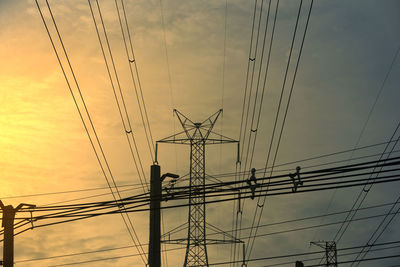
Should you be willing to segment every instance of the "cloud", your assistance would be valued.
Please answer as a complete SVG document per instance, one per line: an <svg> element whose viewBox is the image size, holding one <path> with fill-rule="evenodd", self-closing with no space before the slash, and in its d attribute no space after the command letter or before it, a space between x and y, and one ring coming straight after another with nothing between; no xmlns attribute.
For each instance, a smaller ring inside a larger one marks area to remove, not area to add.
<svg viewBox="0 0 400 267"><path fill-rule="evenodd" d="M0 26L1 120L0 147L2 151L2 195L16 195L104 186L105 182L34 3L30 1L0 1ZM155 141L181 130L178 120L170 115L175 107L194 120L201 120L222 107L222 94L224 113L214 130L238 139L244 93L254 2L235 1L228 1L225 86L222 93L222 77L225 1L198 2L162 1L171 80L169 85L159 1L125 1L126 9L143 91ZM277 164L353 147L400 41L397 34L399 21L397 0L381 4L376 1L315 1L314 7L277 159ZM87 2L50 1L57 22L83 95L117 183L139 183L137 171L133 164ZM19 236L16 242L16 259L40 257L132 244L119 217L111 216L30 231ZM291 40L298 3L281 1L270 68L252 164L246 168L264 168L266 160ZM147 179L151 162L123 43L114 2L99 1L120 81ZM346 210L360 189L339 191L334 197L329 193L301 194L268 199L260 224L323 213L332 198L331 210ZM369 144L387 140L398 120L398 67L396 63L359 144ZM333 228L292 233L256 239L251 257L284 254L294 251L304 252L313 238L330 239L337 230ZM158 153L163 172L175 171L182 175L189 171L189 148L160 145ZM222 148L207 148L207 169L211 174L235 171L236 147L227 145ZM208 220L220 228L230 230L232 223L232 204L210 205L207 211ZM340 245L361 244L374 227L354 223ZM187 208L165 211L165 229L171 229L187 220ZM143 243L148 239L148 213L139 213L131 215ZM392 201L396 193L389 185L375 189L370 203ZM229 259L230 247L209 248L210 260L219 261ZM102 262L102 266L123 266L142 265L136 257ZM22 200L39 204L66 200L75 197L63 195ZM256 201L247 201L242 226L251 226ZM169 253L170 266L178 266L183 263L184 250ZM340 156L302 163L300 167L348 158ZM50 264L98 258L94 255L45 262ZM301 15L300 35L304 26L306 8ZM257 71L250 101L254 101ZM23 266L43 266L43 262L33 262ZM297 38L294 56L298 56L299 42ZM288 99L288 87L283 99L283 107ZM48 19L45 2L39 1ZM377 153L382 150L370 150L359 154ZM293 171L296 163L284 168ZM78 198L88 196L83 193L74 195ZM288 78L294 74L291 66ZM79 96L77 88L73 87L75 95ZM240 145L247 147L248 139ZM277 128L282 122L282 111ZM74 86L70 72L68 77Z"/></svg>

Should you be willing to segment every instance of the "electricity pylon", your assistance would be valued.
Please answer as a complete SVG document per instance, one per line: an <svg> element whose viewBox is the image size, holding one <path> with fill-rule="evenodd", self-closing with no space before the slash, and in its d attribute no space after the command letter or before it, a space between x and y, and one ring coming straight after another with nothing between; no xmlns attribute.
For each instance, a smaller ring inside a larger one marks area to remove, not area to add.
<svg viewBox="0 0 400 267"><path fill-rule="evenodd" d="M337 253L336 242L334 241L319 241L317 242L310 242L310 244L313 244L318 246L324 249L325 251L325 255L326 261L325 266L330 267L336 267L338 266L337 261Z"/></svg>
<svg viewBox="0 0 400 267"><path fill-rule="evenodd" d="M169 143L190 145L190 190L189 203L188 226L188 234L186 242L186 250L184 267L195 266L208 266L208 259L206 243L206 215L205 198L204 193L200 195L194 190L200 190L204 192L205 183L205 145L212 144L237 143L237 141L219 134L213 132L212 130L218 118L222 112L222 109L212 115L202 122L194 122L175 109L173 109L183 129L183 131L158 141L160 143Z"/></svg>

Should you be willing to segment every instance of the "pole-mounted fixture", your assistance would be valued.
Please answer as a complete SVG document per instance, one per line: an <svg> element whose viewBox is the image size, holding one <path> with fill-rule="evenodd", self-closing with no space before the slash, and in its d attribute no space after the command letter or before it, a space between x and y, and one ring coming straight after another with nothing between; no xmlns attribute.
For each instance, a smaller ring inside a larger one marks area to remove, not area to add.
<svg viewBox="0 0 400 267"><path fill-rule="evenodd" d="M3 212L2 223L2 227L4 227L4 234L3 257L3 266L8 267L14 267L14 221L16 212L25 207L27 208L34 209L37 205L33 205L24 203L19 204L15 209L12 205L5 206L0 199L0 207Z"/></svg>

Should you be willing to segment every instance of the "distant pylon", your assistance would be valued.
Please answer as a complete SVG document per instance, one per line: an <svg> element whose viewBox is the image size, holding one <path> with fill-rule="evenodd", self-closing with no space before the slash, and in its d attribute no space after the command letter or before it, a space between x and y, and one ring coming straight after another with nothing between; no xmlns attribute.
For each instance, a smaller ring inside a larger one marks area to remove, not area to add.
<svg viewBox="0 0 400 267"><path fill-rule="evenodd" d="M187 244L185 258L184 267L195 266L208 266L208 259L206 243L206 215L205 198L204 193L200 196L195 190L200 190L204 192L205 180L205 145L210 144L237 143L237 141L213 132L211 132L218 118L222 112L221 109L202 122L194 122L175 109L174 112L183 128L182 132L163 139L157 142L164 143L186 144L190 146L191 153L190 156L190 186L189 207Z"/></svg>
<svg viewBox="0 0 400 267"><path fill-rule="evenodd" d="M337 261L337 253L336 242L334 241L319 241L317 242L311 242L311 244L313 244L325 249L325 255L326 261L325 266L330 267L336 267L338 266Z"/></svg>

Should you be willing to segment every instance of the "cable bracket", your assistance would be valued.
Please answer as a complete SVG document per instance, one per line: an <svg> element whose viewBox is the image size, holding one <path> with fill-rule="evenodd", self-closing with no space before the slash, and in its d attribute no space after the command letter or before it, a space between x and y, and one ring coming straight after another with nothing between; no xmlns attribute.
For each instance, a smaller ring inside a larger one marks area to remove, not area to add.
<svg viewBox="0 0 400 267"><path fill-rule="evenodd" d="M170 188L166 187L165 189L167 193L167 196L165 198L166 203L169 199L174 199L175 195L174 194L174 187L177 180L175 179L173 179L169 181L169 184Z"/></svg>

